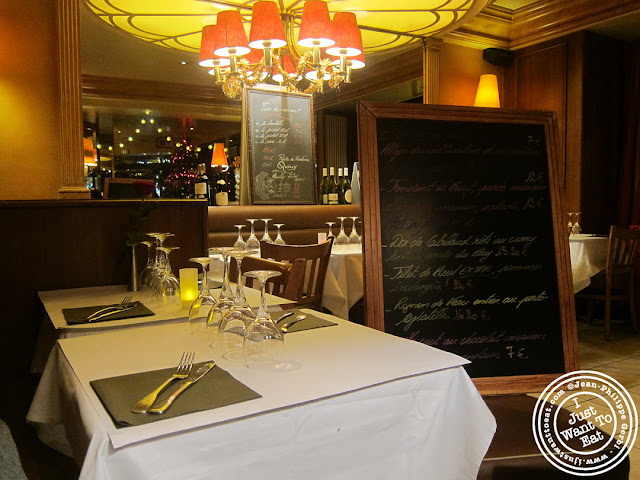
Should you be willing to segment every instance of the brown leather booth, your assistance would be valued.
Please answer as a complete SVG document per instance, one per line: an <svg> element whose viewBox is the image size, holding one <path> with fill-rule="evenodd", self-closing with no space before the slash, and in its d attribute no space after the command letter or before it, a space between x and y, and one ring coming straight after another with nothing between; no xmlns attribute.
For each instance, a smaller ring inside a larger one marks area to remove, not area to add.
<svg viewBox="0 0 640 480"><path fill-rule="evenodd" d="M257 219L268 218L272 219L269 223L269 232L273 239L276 235L275 223L283 223L281 234L287 244L307 244L318 243L318 232L327 232L328 228L325 222L330 221L337 222L333 227L334 234L339 233L339 216L349 217L356 216L362 218L361 205L246 205L248 206L209 207L208 214L208 247L232 246L237 238L238 232L235 224L243 224L247 226L242 230L244 240L248 237L250 230L250 223L246 219L253 218ZM260 240L264 231L264 222L259 220L254 223L256 234ZM352 220L348 219L344 221L347 233L351 231Z"/></svg>

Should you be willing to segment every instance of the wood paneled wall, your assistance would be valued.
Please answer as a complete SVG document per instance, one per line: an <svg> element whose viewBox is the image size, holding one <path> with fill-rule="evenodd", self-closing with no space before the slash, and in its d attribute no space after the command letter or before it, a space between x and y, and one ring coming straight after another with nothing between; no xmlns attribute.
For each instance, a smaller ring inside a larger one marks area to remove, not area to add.
<svg viewBox="0 0 640 480"><path fill-rule="evenodd" d="M3 256L3 272L0 276L0 301L2 306L1 327L4 333L0 338L0 373L12 366L26 372L29 367L38 330L43 314L43 309L37 297L37 291L128 283L131 262L122 256L124 242L131 227L131 216L137 212L140 201L106 200L90 201L56 200L50 201L16 201L0 202L0 224L4 230L0 238L0 250ZM188 259L195 256L202 256L207 250L207 205L205 201L165 200L157 202L159 206L142 225L142 231L165 231L176 235L167 241L166 246L181 246L171 256L171 263L176 273L179 268L195 266ZM146 261L146 247L139 245L137 250L140 269Z"/></svg>
<svg viewBox="0 0 640 480"><path fill-rule="evenodd" d="M523 110L547 110L555 112L557 116L559 137L558 153L560 174L565 196L567 212L582 212L582 230L589 233L606 233L615 221L617 190L617 174L620 163L621 80L621 43L585 32L580 32L572 35L517 51L514 65L505 69L505 107Z"/></svg>

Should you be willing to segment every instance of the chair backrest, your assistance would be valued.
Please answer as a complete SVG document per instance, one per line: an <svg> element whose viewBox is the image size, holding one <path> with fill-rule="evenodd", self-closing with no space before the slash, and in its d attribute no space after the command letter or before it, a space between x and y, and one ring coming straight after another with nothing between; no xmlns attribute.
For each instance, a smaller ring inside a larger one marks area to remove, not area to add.
<svg viewBox="0 0 640 480"><path fill-rule="evenodd" d="M257 257L249 256L244 258L241 264L241 273L258 270L271 270L281 272L280 276L270 278L266 283L266 292L289 300L298 301L304 275L304 270L305 264L303 260L287 263L264 259ZM229 277L232 282L237 281L237 264L233 259L230 263L229 273ZM243 284L253 288L259 288L259 283L257 279L249 278L243 276Z"/></svg>
<svg viewBox="0 0 640 480"><path fill-rule="evenodd" d="M261 243L261 257L271 259L278 261L292 263L299 259L303 259L305 267L302 285L298 296L300 304L316 310L321 310L325 277L329 263L333 241L333 236L324 243L307 245L280 245L273 243Z"/></svg>
<svg viewBox="0 0 640 480"><path fill-rule="evenodd" d="M607 263L606 272L608 280L614 274L619 273L630 272L633 268L638 252L640 241L640 231L612 225L610 230L607 257Z"/></svg>

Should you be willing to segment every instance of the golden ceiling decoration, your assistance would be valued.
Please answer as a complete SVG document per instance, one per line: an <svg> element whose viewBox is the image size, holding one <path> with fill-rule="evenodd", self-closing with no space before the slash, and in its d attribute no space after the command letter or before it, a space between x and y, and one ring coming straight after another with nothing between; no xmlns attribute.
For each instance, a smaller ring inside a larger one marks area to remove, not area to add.
<svg viewBox="0 0 640 480"><path fill-rule="evenodd" d="M200 47L203 26L215 24L217 13L224 10L238 10L241 14L248 35L253 5L258 0L235 1L183 0L84 0L92 12L105 22L138 38L160 46L197 53ZM361 32L365 55L402 47L426 37L450 30L471 19L487 4L487 0L328 0L331 15L338 11L355 12ZM282 14L293 19L291 35L296 38L304 4L304 0L278 0Z"/></svg>

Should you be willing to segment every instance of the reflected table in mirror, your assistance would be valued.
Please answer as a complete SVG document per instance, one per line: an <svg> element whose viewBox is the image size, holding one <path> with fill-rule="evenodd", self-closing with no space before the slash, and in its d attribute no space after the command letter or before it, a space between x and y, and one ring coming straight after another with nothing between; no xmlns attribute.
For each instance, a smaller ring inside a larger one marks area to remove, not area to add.
<svg viewBox="0 0 640 480"><path fill-rule="evenodd" d="M592 277L606 268L606 262L608 243L608 237L599 235L578 234L569 236L569 241L574 293L578 292L590 285Z"/></svg>

